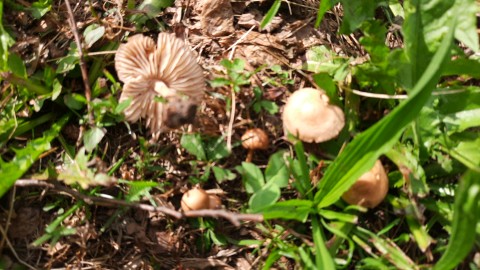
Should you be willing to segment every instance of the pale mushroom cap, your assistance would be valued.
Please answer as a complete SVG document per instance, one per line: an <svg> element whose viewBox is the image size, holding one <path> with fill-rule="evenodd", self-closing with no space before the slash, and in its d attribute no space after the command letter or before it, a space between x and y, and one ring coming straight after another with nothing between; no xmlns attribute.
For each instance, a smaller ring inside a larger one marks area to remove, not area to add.
<svg viewBox="0 0 480 270"><path fill-rule="evenodd" d="M204 209L208 209L209 207L210 202L210 198L206 191L200 188L193 188L185 193L182 197L181 202L181 207L183 211L187 211Z"/></svg>
<svg viewBox="0 0 480 270"><path fill-rule="evenodd" d="M201 100L205 86L205 82L202 69L196 61L196 56L182 41L171 34L161 33L158 36L157 44L149 37L138 35L130 37L127 43L120 45L115 57L115 66L119 78L124 84L120 101L131 99L131 104L125 111L126 121L135 122L141 118L146 120L146 124L155 138L165 129L163 121L169 99L175 99L178 107L178 100L184 99L190 104L197 105ZM164 102L155 100L155 96L163 98Z"/></svg>
<svg viewBox="0 0 480 270"><path fill-rule="evenodd" d="M329 99L323 90L319 90L312 88L304 88L294 92L288 99L284 108L282 117L283 121L284 129L301 140L307 142L323 142L331 139L337 137L340 132L343 128L345 123L344 114L340 108L334 105L329 104Z"/></svg>
<svg viewBox="0 0 480 270"><path fill-rule="evenodd" d="M360 205L369 208L373 208L379 205L383 200L386 196L388 192L388 177L382 164L378 159L373 168L369 171L362 175L349 190L342 195L342 197L347 203L351 204Z"/></svg>
<svg viewBox="0 0 480 270"><path fill-rule="evenodd" d="M262 129L258 128L255 128L247 130L241 138L242 142L242 146L246 149L252 150L259 149L267 149L269 145L269 140L268 136Z"/></svg>

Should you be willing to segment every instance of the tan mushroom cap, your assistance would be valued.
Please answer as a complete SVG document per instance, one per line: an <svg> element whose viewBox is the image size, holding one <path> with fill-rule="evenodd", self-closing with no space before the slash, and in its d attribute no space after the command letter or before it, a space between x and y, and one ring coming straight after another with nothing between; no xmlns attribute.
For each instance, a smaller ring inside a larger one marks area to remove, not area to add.
<svg viewBox="0 0 480 270"><path fill-rule="evenodd" d="M283 121L284 129L304 142L313 142L317 143L326 141L336 137L344 127L345 121L343 111L337 106L329 104L329 99L323 90L319 90L312 88L304 88L294 92L288 99L284 108L282 117Z"/></svg>
<svg viewBox="0 0 480 270"><path fill-rule="evenodd" d="M183 195L181 201L181 207L183 211L189 211L194 210L207 209L209 208L210 200L209 194L204 190L200 188L197 187L189 190L185 193Z"/></svg>
<svg viewBox="0 0 480 270"><path fill-rule="evenodd" d="M267 134L262 129L258 128L254 128L246 131L241 138L242 142L242 146L246 149L253 149L251 150L260 149L267 149L269 145L269 139Z"/></svg>
<svg viewBox="0 0 480 270"><path fill-rule="evenodd" d="M388 177L382 164L378 159L373 168L369 171L362 175L349 190L342 195L342 197L347 203L351 204L360 205L369 208L373 208L379 205L383 200L386 196L388 192L388 183L389 185Z"/></svg>
<svg viewBox="0 0 480 270"><path fill-rule="evenodd" d="M130 37L127 43L120 45L115 57L115 67L119 78L124 84L120 100L120 102L131 98L130 106L125 111L126 121L135 122L141 118L146 120L146 124L155 139L165 129L163 121L169 99L184 99L193 104L197 104L201 101L205 85L205 81L202 69L196 61L196 56L182 41L171 34L159 33L156 45L152 38L141 35L137 35ZM155 97L161 97L162 101L156 100Z"/></svg>

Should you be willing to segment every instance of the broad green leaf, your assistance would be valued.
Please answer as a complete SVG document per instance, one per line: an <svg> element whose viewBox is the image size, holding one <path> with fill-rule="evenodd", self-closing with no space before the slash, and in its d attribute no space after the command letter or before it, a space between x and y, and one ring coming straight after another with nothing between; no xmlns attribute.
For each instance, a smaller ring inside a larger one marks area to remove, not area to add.
<svg viewBox="0 0 480 270"><path fill-rule="evenodd" d="M86 48L90 48L93 44L102 38L105 32L105 28L104 26L100 26L96 24L91 24L85 29L83 34L84 36L84 40L86 44Z"/></svg>
<svg viewBox="0 0 480 270"><path fill-rule="evenodd" d="M470 76L474 78L480 78L480 72L477 71L480 70L480 59L473 59L459 58L454 60L448 65L444 68L443 73L444 76L461 75L465 75Z"/></svg>
<svg viewBox="0 0 480 270"><path fill-rule="evenodd" d="M57 99L61 93L62 91L62 86L60 82L55 78L52 83L52 96L51 98L53 101Z"/></svg>
<svg viewBox="0 0 480 270"><path fill-rule="evenodd" d="M462 178L460 183L455 193L454 210L452 224L452 229L447 249L433 269L436 270L446 270L453 269L471 252L475 242L475 230L480 221L480 211L479 207L480 195L480 172L471 170L469 170Z"/></svg>
<svg viewBox="0 0 480 270"><path fill-rule="evenodd" d="M442 44L420 79L411 92L409 98L403 102L385 117L381 120L352 140L328 168L319 186L318 191L315 196L315 202L321 208L328 206L336 202L341 196L363 173L369 170L373 166L376 159L382 154L389 150L396 142L407 125L413 121L418 115L423 106L428 100L434 87L440 76L442 64L449 59L450 48L452 43L455 21L451 21L449 28L449 32Z"/></svg>
<svg viewBox="0 0 480 270"><path fill-rule="evenodd" d="M455 5L453 11L458 21L457 27L455 33L455 38L462 42L474 51L477 52L479 51L479 39L477 29L477 21L478 3L474 0L454 0Z"/></svg>
<svg viewBox="0 0 480 270"><path fill-rule="evenodd" d="M204 141L204 149L208 160L211 161L217 161L230 155L230 150L229 152L224 138L225 137L220 137L216 138L212 138Z"/></svg>
<svg viewBox="0 0 480 270"><path fill-rule="evenodd" d="M149 193L151 189L158 186L158 182L146 181L126 181L124 182L130 186L128 193L125 197L126 200L130 202L137 201L139 201L143 196L147 196Z"/></svg>
<svg viewBox="0 0 480 270"><path fill-rule="evenodd" d="M293 200L282 201L275 204L262 210L263 215L265 219L276 219L295 220L299 221L303 223L307 221L308 216L312 210L313 202L308 200L304 200L292 199Z"/></svg>
<svg viewBox="0 0 480 270"><path fill-rule="evenodd" d="M39 157L41 154L50 149L50 142L57 137L64 124L68 121L70 115L66 115L52 125L50 129L44 132L42 137L29 141L24 148L15 151L16 155L11 161L7 162L3 161L0 157L0 180L0 197L2 197L15 182L19 178L26 172Z"/></svg>
<svg viewBox="0 0 480 270"><path fill-rule="evenodd" d="M249 193L254 193L262 188L265 184L265 180L263 175L261 171L255 164L246 162L242 162L242 176L246 190Z"/></svg>
<svg viewBox="0 0 480 270"><path fill-rule="evenodd" d="M467 140L463 140L459 141L457 145L448 151L453 157L461 162L466 166L472 169L480 169L480 137L477 133L473 134L477 138Z"/></svg>
<svg viewBox="0 0 480 270"><path fill-rule="evenodd" d="M212 168L215 178L218 183L223 183L221 182L233 180L236 178L236 174L227 169L225 169L215 166L212 167Z"/></svg>
<svg viewBox="0 0 480 270"><path fill-rule="evenodd" d="M79 56L77 47L75 42L71 42L70 45L67 55L61 58L57 61L58 66L55 73L60 74L65 73L69 71L74 69L75 67L79 62Z"/></svg>
<svg viewBox="0 0 480 270"><path fill-rule="evenodd" d="M87 101L85 97L84 96L77 93L74 93L70 94L64 95L64 102L66 106L73 110L80 110L86 105Z"/></svg>
<svg viewBox="0 0 480 270"><path fill-rule="evenodd" d="M263 209L272 205L280 198L281 192L279 187L273 182L269 182L264 185L261 189L255 192L251 197L249 201L249 205L250 209L254 212L259 212Z"/></svg>
<svg viewBox="0 0 480 270"><path fill-rule="evenodd" d="M480 109L476 109L472 110L466 110L451 114L445 116L441 121L445 124L449 134L460 132L472 127L476 127L480 126Z"/></svg>
<svg viewBox="0 0 480 270"><path fill-rule="evenodd" d="M21 78L25 78L27 77L27 73L24 61L18 54L14 53L8 56L8 64L9 68L12 72L14 74Z"/></svg>
<svg viewBox="0 0 480 270"><path fill-rule="evenodd" d="M182 147L186 149L187 152L195 156L200 160L204 161L208 160L204 149L203 146L200 134L183 134L181 139L181 143Z"/></svg>
<svg viewBox="0 0 480 270"><path fill-rule="evenodd" d="M363 22L368 19L373 19L375 9L378 1L372 0L355 1L345 0L341 0L342 5L344 14L342 24L340 30L341 33L346 34L352 33L355 30L360 27Z"/></svg>
<svg viewBox="0 0 480 270"><path fill-rule="evenodd" d="M316 73L326 73L333 76L346 65L347 59L341 57L337 55L332 51L325 46L321 45L310 48L306 53L306 61L301 68Z"/></svg>
<svg viewBox="0 0 480 270"><path fill-rule="evenodd" d="M278 187L282 188L288 186L289 174L288 168L286 162L284 158L284 151L280 151L270 156L269 162L265 171L265 177L267 182L271 182L275 183Z"/></svg>
<svg viewBox="0 0 480 270"><path fill-rule="evenodd" d="M85 150L88 152L92 152L98 145L103 138L107 131L103 128L97 127L95 126L85 132L83 139L84 147L85 145Z"/></svg>
<svg viewBox="0 0 480 270"><path fill-rule="evenodd" d="M260 25L261 30L262 29L268 25L272 20L273 18L277 13L281 5L282 0L275 0L275 1L263 19Z"/></svg>
<svg viewBox="0 0 480 270"><path fill-rule="evenodd" d="M52 0L41 0L34 2L29 9L32 13L32 15L35 19L39 19L44 16L47 12L51 10L52 4Z"/></svg>

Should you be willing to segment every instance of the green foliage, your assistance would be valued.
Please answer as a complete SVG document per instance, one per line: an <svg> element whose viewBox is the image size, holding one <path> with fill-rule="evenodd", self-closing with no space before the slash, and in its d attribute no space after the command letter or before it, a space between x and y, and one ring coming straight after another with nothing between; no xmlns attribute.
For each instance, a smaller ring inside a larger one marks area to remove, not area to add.
<svg viewBox="0 0 480 270"><path fill-rule="evenodd" d="M96 172L96 170L89 167L91 163L90 157L85 153L85 149L81 148L73 160L69 156L65 157L64 165L62 169L58 174L58 179L64 182L69 185L78 185L84 189L86 189L91 186L103 185L106 186L111 185L115 183L115 179L109 176L103 172Z"/></svg>
<svg viewBox="0 0 480 270"><path fill-rule="evenodd" d="M469 170L463 177L461 182L455 194L455 199L451 234L448 246L445 252L435 266L433 270L446 269L454 269L470 252L475 242L475 232L477 227L480 222L479 208L480 194L480 171Z"/></svg>
<svg viewBox="0 0 480 270"><path fill-rule="evenodd" d="M315 196L315 201L320 208L328 206L332 204L339 199L342 194L365 172L371 168L378 157L390 149L400 136L405 127L414 120L428 99L441 73L441 67L448 57L454 30L454 23L450 24L449 37L445 37L440 48L419 81L411 92L409 99L402 103L389 114L366 131L356 137L344 150L337 158L334 163L329 166L320 184L319 189Z"/></svg>
<svg viewBox="0 0 480 270"><path fill-rule="evenodd" d="M241 174L247 193L253 194L251 195L249 202L250 211L257 212L274 204L280 197L281 193L281 189L288 185L289 172L284 160L284 152L282 151L276 153L271 156L264 174L262 172L256 165L248 162L243 162L241 168L239 165L237 169Z"/></svg>
<svg viewBox="0 0 480 270"><path fill-rule="evenodd" d="M0 197L7 192L14 183L18 179L26 172L39 157L43 153L50 149L50 143L59 133L64 124L68 121L69 117L68 115L58 120L50 129L44 132L42 137L29 141L23 149L11 149L15 152L15 156L12 160L7 162L0 158L0 179L3 179L0 182Z"/></svg>

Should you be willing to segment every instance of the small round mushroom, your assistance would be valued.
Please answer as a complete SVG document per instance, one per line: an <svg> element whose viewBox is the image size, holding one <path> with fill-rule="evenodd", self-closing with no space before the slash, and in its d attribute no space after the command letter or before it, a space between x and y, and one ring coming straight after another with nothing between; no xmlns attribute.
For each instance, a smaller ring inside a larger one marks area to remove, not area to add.
<svg viewBox="0 0 480 270"><path fill-rule="evenodd" d="M131 99L131 103L124 113L127 121L135 122L141 119L145 119L154 139L157 139L160 133L169 128L176 128L183 124L192 122L198 105L203 95L205 84L202 68L196 61L195 55L182 41L171 34L159 33L156 45L152 38L141 35L135 35L129 38L127 43L120 45L115 56L115 66L119 78L124 84L120 98L120 102Z"/></svg>
<svg viewBox="0 0 480 270"><path fill-rule="evenodd" d="M380 204L386 196L388 192L388 178L384 168L381 162L377 160L373 168L369 171L362 175L349 190L342 195L343 200L350 204L360 205L369 208L374 208Z"/></svg>
<svg viewBox="0 0 480 270"><path fill-rule="evenodd" d="M268 148L269 144L269 139L267 134L262 129L258 128L255 128L247 130L241 138L243 147L248 150L247 159L246 157L246 162L251 162L253 155L254 150L264 150Z"/></svg>
<svg viewBox="0 0 480 270"><path fill-rule="evenodd" d="M344 127L345 121L343 111L337 106L329 104L329 98L323 90L319 90L312 88L304 88L294 92L288 99L284 108L282 118L285 131L290 133L305 142L311 143L313 142L317 143L326 141L336 137Z"/></svg>
<svg viewBox="0 0 480 270"><path fill-rule="evenodd" d="M182 196L181 203L181 207L183 211L190 211L194 210L207 209L209 208L210 200L209 194L204 190L200 188L196 187L188 191Z"/></svg>

